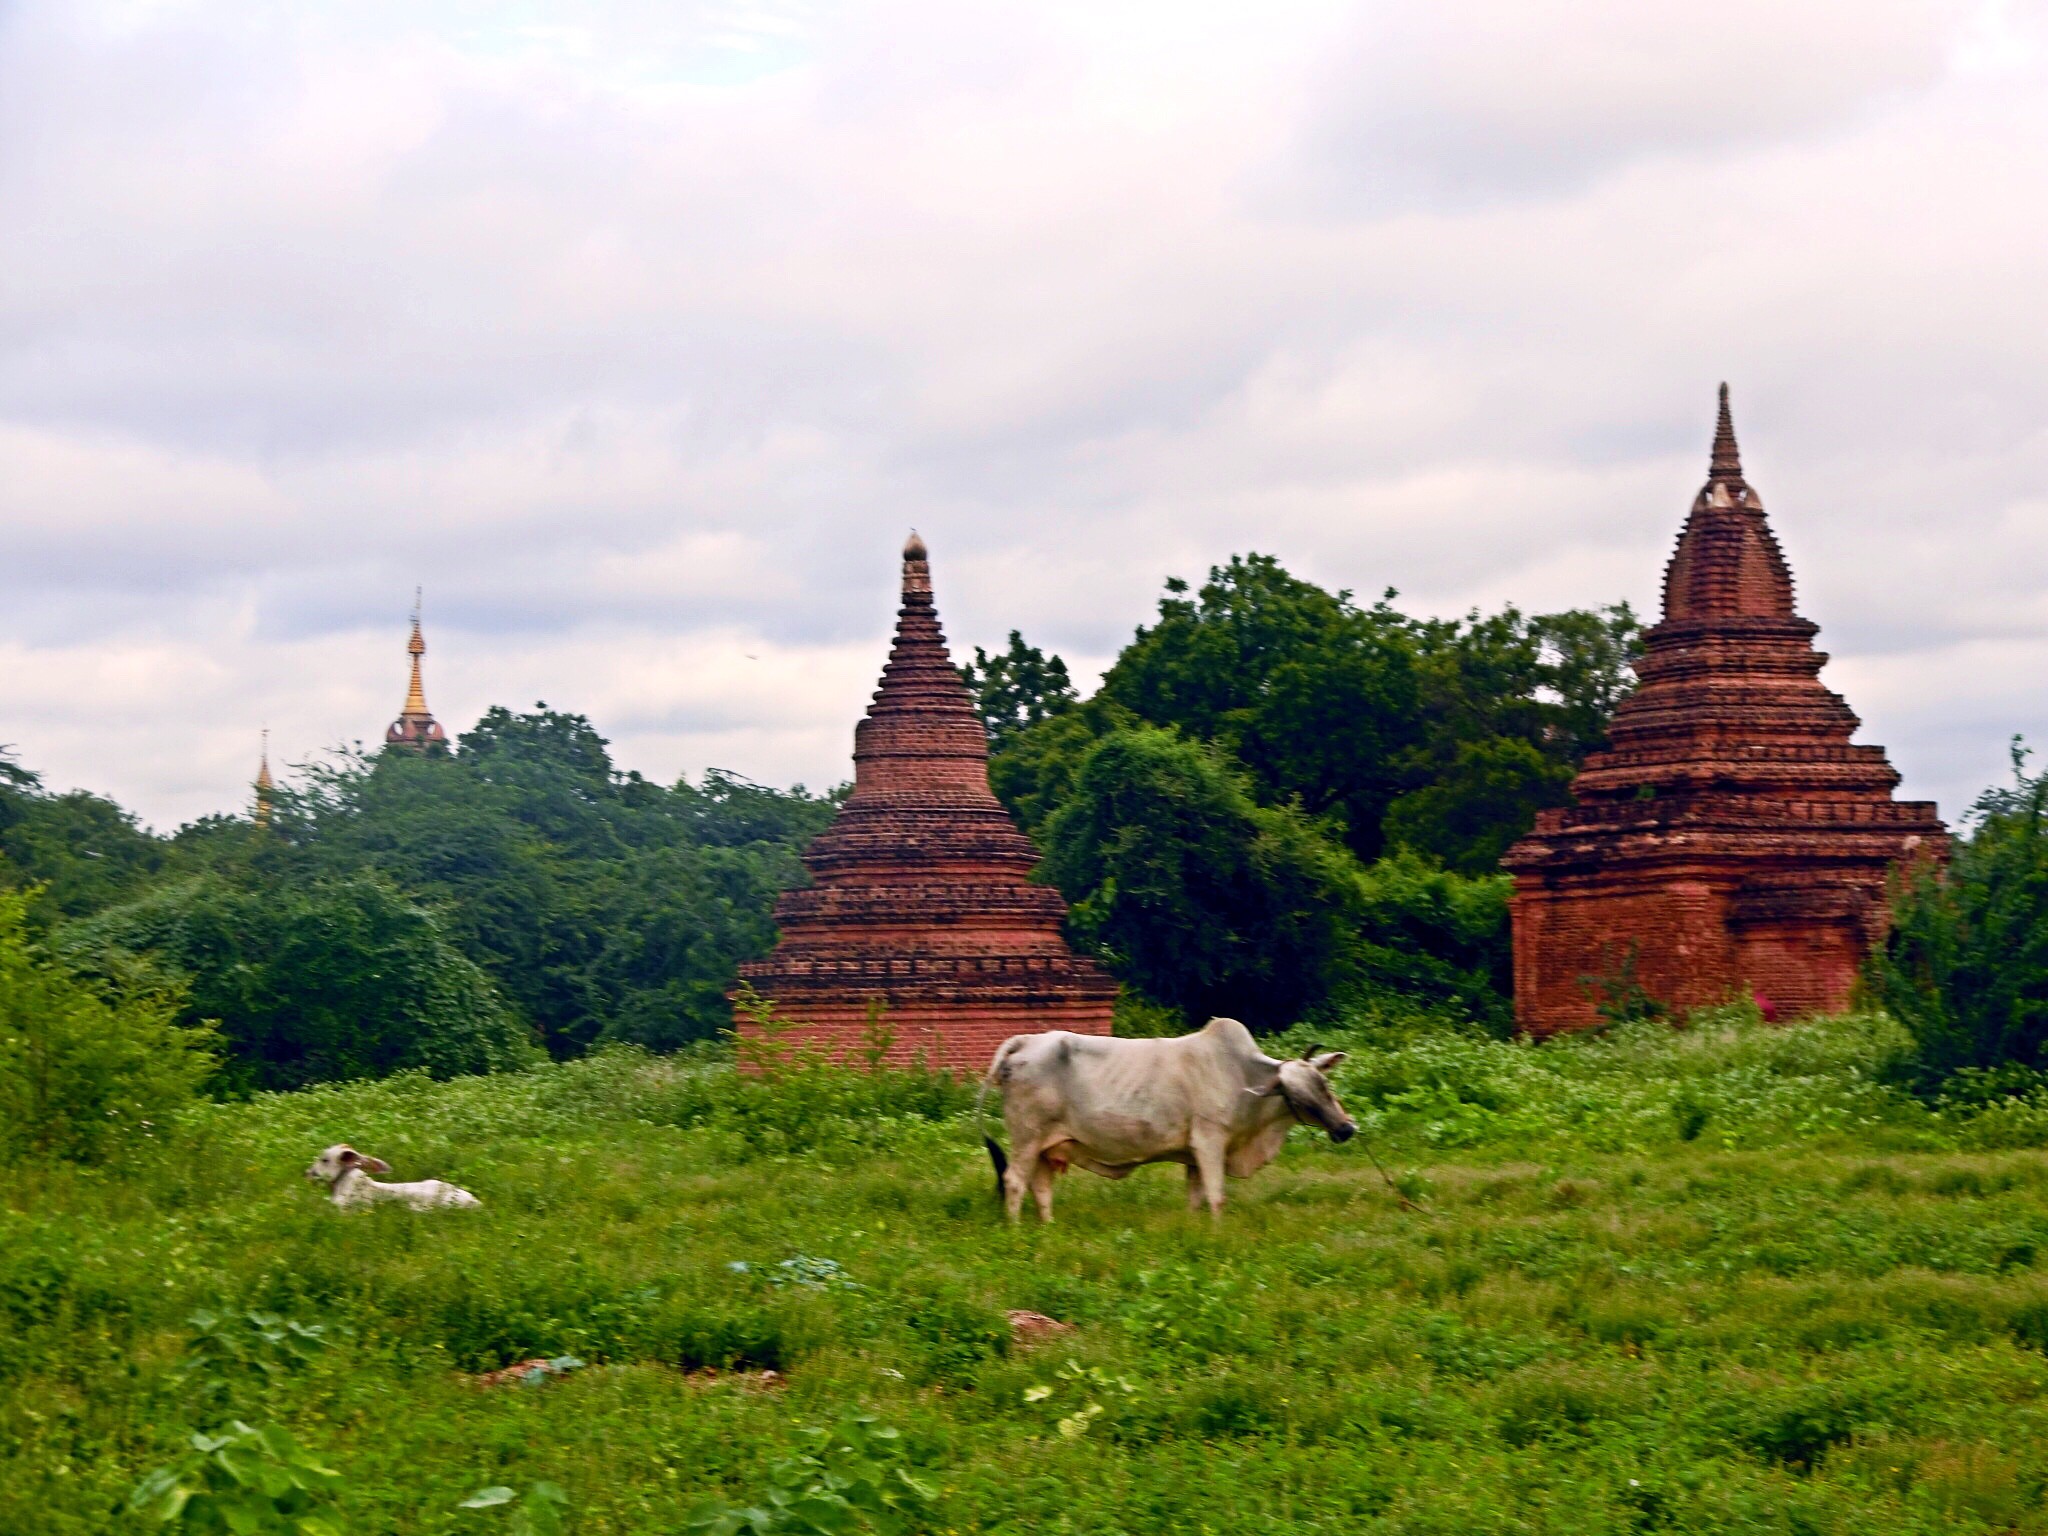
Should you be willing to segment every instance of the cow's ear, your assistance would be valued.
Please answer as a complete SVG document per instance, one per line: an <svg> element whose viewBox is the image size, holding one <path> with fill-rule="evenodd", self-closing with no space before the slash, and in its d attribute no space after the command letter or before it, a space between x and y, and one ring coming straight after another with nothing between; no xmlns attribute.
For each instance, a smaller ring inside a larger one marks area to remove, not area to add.
<svg viewBox="0 0 2048 1536"><path fill-rule="evenodd" d="M339 1149L338 1156L339 1163L345 1168L358 1166L364 1161L361 1154L351 1147L344 1146Z"/></svg>
<svg viewBox="0 0 2048 1536"><path fill-rule="evenodd" d="M1339 1051L1322 1054L1313 1058L1309 1063L1325 1076L1348 1059L1348 1053Z"/></svg>
<svg viewBox="0 0 2048 1536"><path fill-rule="evenodd" d="M359 1160L362 1167L367 1171L372 1173L385 1174L391 1171L390 1165L380 1158L365 1156L360 1156Z"/></svg>

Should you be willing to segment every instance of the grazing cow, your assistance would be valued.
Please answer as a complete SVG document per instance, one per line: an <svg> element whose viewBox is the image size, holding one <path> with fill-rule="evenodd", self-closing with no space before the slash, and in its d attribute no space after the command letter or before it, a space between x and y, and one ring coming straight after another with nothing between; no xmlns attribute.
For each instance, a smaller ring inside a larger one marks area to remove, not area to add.
<svg viewBox="0 0 2048 1536"><path fill-rule="evenodd" d="M384 1202L398 1202L417 1210L451 1207L478 1207L482 1203L465 1189L437 1179L400 1183L379 1183L368 1177L372 1173L390 1173L390 1166L381 1159L368 1156L343 1143L326 1148L305 1171L307 1179L330 1186L332 1204L344 1209Z"/></svg>
<svg viewBox="0 0 2048 1536"><path fill-rule="evenodd" d="M1329 1086L1327 1075L1346 1055L1312 1048L1299 1060L1281 1061L1263 1054L1242 1022L1217 1017L1196 1033L1173 1039L1103 1038L1058 1031L1014 1036L998 1048L980 1091L1000 1090L1014 1161L993 1138L985 1137L1008 1216L1017 1219L1028 1188L1044 1221L1050 1221L1054 1177L1072 1166L1117 1179L1148 1163L1177 1161L1186 1167L1190 1210L1205 1200L1213 1217L1221 1214L1225 1176L1246 1177L1272 1160L1295 1123L1319 1126L1340 1144L1357 1130Z"/></svg>

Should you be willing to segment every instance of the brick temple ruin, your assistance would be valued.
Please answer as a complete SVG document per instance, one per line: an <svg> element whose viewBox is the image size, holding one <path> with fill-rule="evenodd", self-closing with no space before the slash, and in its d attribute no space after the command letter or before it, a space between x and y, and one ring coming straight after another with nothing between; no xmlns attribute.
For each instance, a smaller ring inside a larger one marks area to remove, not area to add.
<svg viewBox="0 0 2048 1536"><path fill-rule="evenodd" d="M1792 578L1757 495L1744 481L1724 384L1708 479L1695 501L1665 575L1662 620L1647 632L1635 690L1616 711L1606 749L1590 755L1573 784L1574 805L1540 813L1534 828L1502 861L1515 878L1512 912L1516 1010L1520 1027L1539 1036L1598 1023L1602 1001L1635 989L1675 1011L1753 993L1778 1018L1845 1007L1859 966L1886 923L1887 874L1901 858L1945 855L1948 837L1932 803L1893 801L1898 776L1881 747L1851 744L1859 719L1817 676L1827 658L1812 645L1819 627L1794 613Z"/></svg>
<svg viewBox="0 0 2048 1536"><path fill-rule="evenodd" d="M1039 856L989 788L987 735L962 676L950 661L933 599L926 546L914 534L903 551L901 604L894 645L865 719L855 728L855 788L834 821L803 855L814 885L786 893L775 908L781 939L770 958L742 966L741 978L772 1005L785 1042L857 1058L868 1048L871 1016L889 1033L888 1061L981 1072L1000 1043L1014 1033L1053 1029L1110 1034L1115 984L1100 968L1070 951L1059 930L1066 910L1057 890L1027 881ZM758 1038L758 1030L743 1007L736 1020L743 1037Z"/></svg>

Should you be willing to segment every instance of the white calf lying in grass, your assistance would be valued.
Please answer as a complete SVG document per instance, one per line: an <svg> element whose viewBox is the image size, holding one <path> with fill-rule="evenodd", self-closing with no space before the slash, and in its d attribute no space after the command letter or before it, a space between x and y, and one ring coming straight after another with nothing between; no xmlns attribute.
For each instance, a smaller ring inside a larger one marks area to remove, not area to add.
<svg viewBox="0 0 2048 1536"><path fill-rule="evenodd" d="M306 1170L306 1178L329 1185L332 1202L343 1209L391 1201L403 1203L418 1211L443 1207L477 1207L482 1203L466 1190L437 1179L400 1183L378 1183L369 1177L370 1173L390 1173L390 1166L381 1159L364 1155L344 1143L326 1148Z"/></svg>

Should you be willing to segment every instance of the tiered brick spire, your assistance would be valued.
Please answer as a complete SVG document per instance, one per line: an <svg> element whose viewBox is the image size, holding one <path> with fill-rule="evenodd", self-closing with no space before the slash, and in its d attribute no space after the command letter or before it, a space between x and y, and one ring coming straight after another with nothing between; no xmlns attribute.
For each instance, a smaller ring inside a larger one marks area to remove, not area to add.
<svg viewBox="0 0 2048 1536"><path fill-rule="evenodd" d="M1016 1033L1055 1029L1109 1034L1115 983L1099 968L1069 951L1059 931L1065 908L1056 890L1027 882L1038 855L988 787L986 734L962 677L950 660L933 601L926 546L914 533L904 548L901 603L895 641L867 716L855 728L855 788L837 817L804 855L815 884L783 895L776 910L782 938L771 958L742 967L742 977L771 1002L794 1042L856 1055L865 1047L870 1013L879 1004L893 1063L922 1057L934 1066L981 1071L1001 1041Z"/></svg>
<svg viewBox="0 0 2048 1536"><path fill-rule="evenodd" d="M407 695L399 717L386 729L386 744L421 752L446 748L446 734L428 709L423 694L421 659L426 647L422 636L420 595L417 589L407 650L410 657L410 680Z"/></svg>
<svg viewBox="0 0 2048 1536"><path fill-rule="evenodd" d="M1812 646L1819 627L1795 614L1791 576L1758 497L1744 479L1724 383L1709 472L1666 571L1663 620L1646 634L1637 687L1616 712L1606 750L1590 755L1574 785L1575 806L1540 813L1534 832L1510 849L1504 863L1517 876L1513 912L1517 1014L1523 1028L1541 1034L1595 1023L1602 997L1629 981L1668 1006L1684 1009L1752 991L1778 1015L1842 1008L1867 948L1884 930L1886 872L1901 857L1945 854L1947 835L1932 803L1893 801L1898 778L1881 747L1851 744L1858 717L1817 678L1827 658Z"/></svg>

